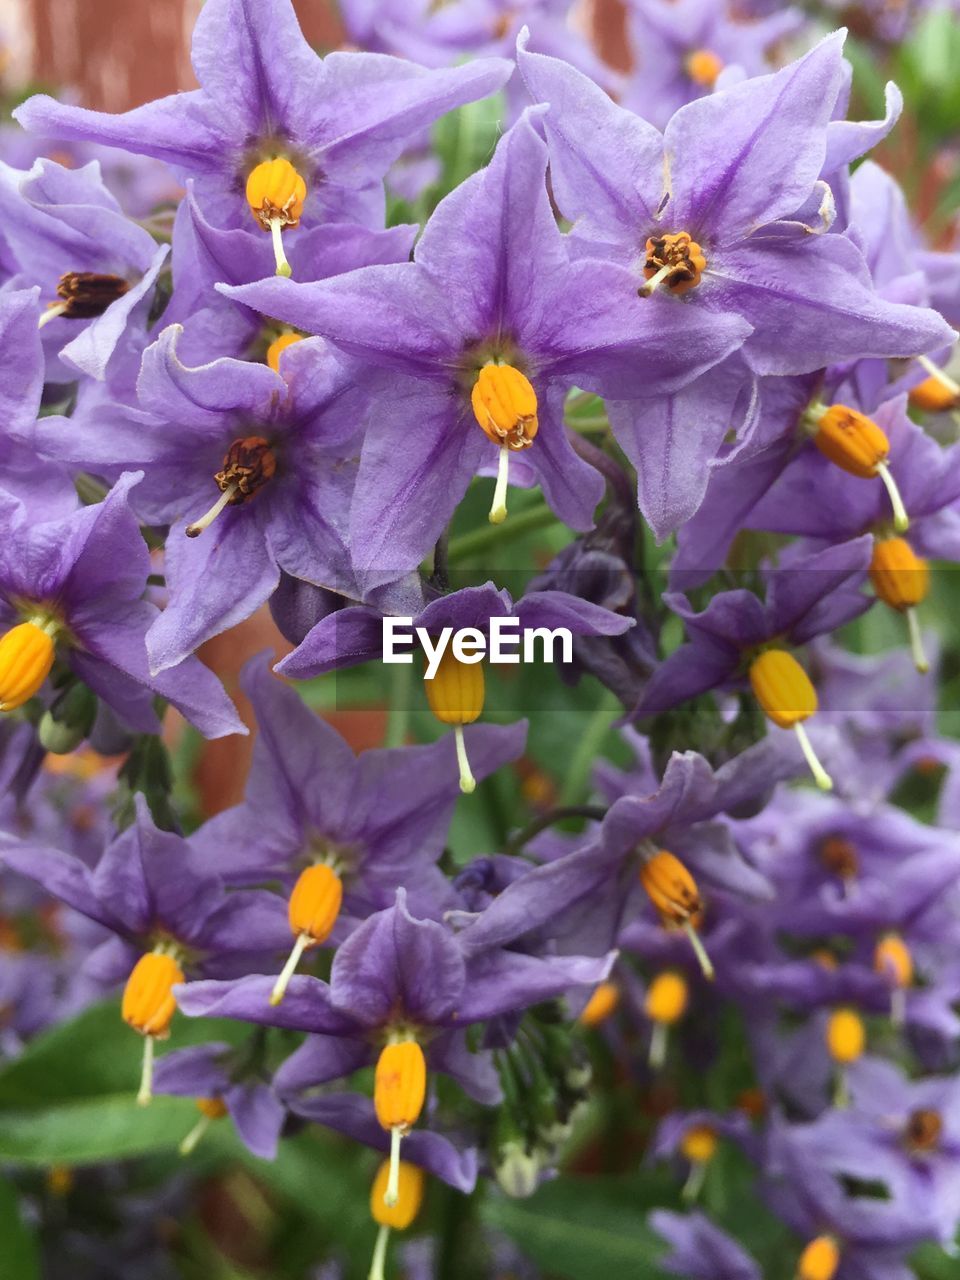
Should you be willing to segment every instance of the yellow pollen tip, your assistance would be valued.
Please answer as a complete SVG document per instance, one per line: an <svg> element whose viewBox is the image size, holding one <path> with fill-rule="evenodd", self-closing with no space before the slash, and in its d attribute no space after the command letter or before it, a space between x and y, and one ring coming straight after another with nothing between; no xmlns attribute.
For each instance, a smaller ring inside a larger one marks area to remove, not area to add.
<svg viewBox="0 0 960 1280"><path fill-rule="evenodd" d="M618 1006L620 999L620 992L616 984L609 982L603 982L597 986L586 1005L579 1015L578 1022L583 1026L592 1028L601 1024L611 1016Z"/></svg>
<svg viewBox="0 0 960 1280"><path fill-rule="evenodd" d="M707 263L703 250L686 231L648 238L645 247L645 259L643 271L646 283L638 290L639 297L647 297L662 285L675 295L682 295L699 284Z"/></svg>
<svg viewBox="0 0 960 1280"><path fill-rule="evenodd" d="M376 1223L401 1232L408 1228L418 1215L423 1199L425 1180L424 1172L420 1167L409 1162L401 1160L398 1167L396 1204L389 1206L384 1203L390 1172L390 1160L384 1160L380 1165L371 1189L370 1202L370 1213Z"/></svg>
<svg viewBox="0 0 960 1280"><path fill-rule="evenodd" d="M860 1016L855 1010L848 1008L838 1008L831 1013L827 1024L826 1037L827 1047L831 1057L837 1063L843 1065L851 1064L861 1057L865 1048L866 1035L864 1024Z"/></svg>
<svg viewBox="0 0 960 1280"><path fill-rule="evenodd" d="M339 916L342 904L343 888L341 879L331 867L323 863L318 863L303 869L291 894L288 907L288 917L291 930L295 937L301 934L307 934L313 944L323 943L328 938Z"/></svg>
<svg viewBox="0 0 960 1280"><path fill-rule="evenodd" d="M283 353L291 346L304 340L302 335L292 332L282 334L271 342L266 353L266 363L274 372L279 373L280 359Z"/></svg>
<svg viewBox="0 0 960 1280"><path fill-rule="evenodd" d="M138 960L128 979L123 993L121 1013L124 1021L143 1036L162 1039L167 1036L177 1004L171 988L184 981L184 974L174 958L169 953L154 951L145 954Z"/></svg>
<svg viewBox="0 0 960 1280"><path fill-rule="evenodd" d="M687 1008L689 992L686 980L682 975L674 971L666 971L657 975L650 984L646 995L644 1007L645 1013L652 1021L666 1025L674 1024L681 1019Z"/></svg>
<svg viewBox="0 0 960 1280"><path fill-rule="evenodd" d="M897 934L892 933L886 935L878 941L874 953L874 969L889 980L894 987L902 989L910 986L913 982L914 970L912 955L905 941Z"/></svg>
<svg viewBox="0 0 960 1280"><path fill-rule="evenodd" d="M889 439L877 423L859 411L843 405L834 405L825 409L815 418L816 428L813 438L816 446L830 461L848 473L861 478L875 478L878 473L878 466L888 458L890 450Z"/></svg>
<svg viewBox="0 0 960 1280"><path fill-rule="evenodd" d="M196 1099L196 1106L203 1117L212 1120L222 1118L227 1115L227 1106L221 1097L204 1097Z"/></svg>
<svg viewBox="0 0 960 1280"><path fill-rule="evenodd" d="M795 1280L833 1280L840 1264L840 1252L838 1244L832 1237L824 1235L816 1238L809 1242L804 1249L798 1262Z"/></svg>
<svg viewBox="0 0 960 1280"><path fill-rule="evenodd" d="M538 403L536 393L530 381L520 370L509 364L490 363L480 368L471 392L471 403L476 420L486 436L495 444L514 451L523 450L531 446L538 430Z"/></svg>
<svg viewBox="0 0 960 1280"><path fill-rule="evenodd" d="M15 626L0 639L0 712L8 712L21 706L39 691L51 671L55 655L54 633L52 628L29 621Z"/></svg>
<svg viewBox="0 0 960 1280"><path fill-rule="evenodd" d="M717 1149L718 1141L716 1132L707 1125L691 1127L684 1135L680 1144L680 1150L685 1159L695 1164L703 1164L709 1162L713 1157Z"/></svg>
<svg viewBox="0 0 960 1280"><path fill-rule="evenodd" d="M926 560L916 555L909 543L902 537L875 540L869 572L871 582L878 597L891 608L901 611L917 606L926 598L929 588L929 567Z"/></svg>
<svg viewBox="0 0 960 1280"><path fill-rule="evenodd" d="M376 1063L374 1086L374 1102L377 1120L384 1129L406 1131L415 1124L419 1117L425 1100L426 1082L426 1066L424 1054L419 1044L413 1038L387 1044L382 1050Z"/></svg>
<svg viewBox="0 0 960 1280"><path fill-rule="evenodd" d="M960 396L950 385L946 385L940 377L929 376L909 391L909 402L911 406L925 412L944 412L956 408L960 402Z"/></svg>
<svg viewBox="0 0 960 1280"><path fill-rule="evenodd" d="M698 49L689 55L685 63L687 74L694 83L704 88L712 88L724 67L724 63L717 54L707 49Z"/></svg>

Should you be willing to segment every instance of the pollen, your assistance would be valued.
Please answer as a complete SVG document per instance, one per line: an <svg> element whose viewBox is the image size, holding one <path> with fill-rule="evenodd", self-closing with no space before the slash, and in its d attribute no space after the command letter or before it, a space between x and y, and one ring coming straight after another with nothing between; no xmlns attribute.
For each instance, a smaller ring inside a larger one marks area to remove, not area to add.
<svg viewBox="0 0 960 1280"><path fill-rule="evenodd" d="M400 1144L402 1139L416 1122L424 1105L426 1090L426 1064L423 1052L417 1041L409 1037L390 1042L382 1049L375 1068L374 1091L374 1104L378 1123L391 1134L389 1177L384 1195L384 1204L389 1208L395 1207L399 1199Z"/></svg>
<svg viewBox="0 0 960 1280"><path fill-rule="evenodd" d="M640 882L666 926L680 928L687 934L705 976L711 980L714 975L713 968L697 932L696 925L703 912L703 903L695 881L683 863L673 854L665 850L659 850L646 860L640 870Z"/></svg>
<svg viewBox="0 0 960 1280"><path fill-rule="evenodd" d="M820 762L802 724L816 712L818 705L817 694L807 674L793 655L784 650L775 648L763 651L752 660L749 667L749 680L753 693L765 714L777 727L794 730L817 785L824 790L832 789L832 781Z"/></svg>
<svg viewBox="0 0 960 1280"><path fill-rule="evenodd" d="M176 1006L176 1001L171 988L184 981L184 975L173 956L165 952L153 951L141 956L128 978L123 995L121 1012L124 1021L144 1036L163 1038L167 1037Z"/></svg>
<svg viewBox="0 0 960 1280"><path fill-rule="evenodd" d="M258 436L250 436L234 441L224 458L221 471L215 473L214 480L221 493L220 497L207 513L187 527L186 534L190 537L197 537L214 521L227 506L242 504L251 499L274 477L277 467L276 456L268 440Z"/></svg>
<svg viewBox="0 0 960 1280"><path fill-rule="evenodd" d="M689 78L696 84L704 88L712 88L724 67L722 59L715 53L708 49L698 49L690 54L686 59L685 66Z"/></svg>
<svg viewBox="0 0 960 1280"><path fill-rule="evenodd" d="M12 711L24 704L40 690L52 668L55 655L55 629L52 624L29 621L16 625L0 639L0 712Z"/></svg>
<svg viewBox="0 0 960 1280"><path fill-rule="evenodd" d="M839 1008L831 1012L827 1025L826 1036L827 1047L831 1057L837 1064L848 1065L858 1060L864 1052L866 1039L865 1027L859 1014L851 1008Z"/></svg>
<svg viewBox="0 0 960 1280"><path fill-rule="evenodd" d="M259 164L249 174L246 185L246 197L253 216L262 228L271 233L276 257L276 274L288 277L292 274L283 250L281 233L284 228L292 228L298 226L307 192L305 181L295 167L285 158L277 157Z"/></svg>
<svg viewBox="0 0 960 1280"><path fill-rule="evenodd" d="M598 1026L607 1020L615 1011L620 1001L620 991L616 984L611 982L602 982L596 988L579 1016L578 1021L581 1025L590 1028Z"/></svg>
<svg viewBox="0 0 960 1280"><path fill-rule="evenodd" d="M89 272L68 272L61 276L57 286L58 301L50 304L39 323L41 327L59 316L76 320L92 319L101 316L111 304L127 293L130 287L129 282L121 276Z"/></svg>
<svg viewBox="0 0 960 1280"><path fill-rule="evenodd" d="M646 282L638 291L640 297L648 297L662 285L672 294L679 296L698 286L707 263L702 249L686 231L648 238L645 247L645 261L643 271Z"/></svg>
<svg viewBox="0 0 960 1280"><path fill-rule="evenodd" d="M823 455L847 473L863 479L880 478L886 488L893 512L895 530L902 533L909 527L909 519L900 493L888 464L890 445L887 435L879 425L861 412L844 405L834 405L829 407L815 406L809 412L808 419L812 425L814 443Z"/></svg>
<svg viewBox="0 0 960 1280"><path fill-rule="evenodd" d="M506 520L507 510L506 504L510 453L527 449L532 445L538 430L538 405L536 393L530 381L520 370L509 364L489 363L480 369L471 392L471 402L476 421L485 434L500 450L497 480L489 517L490 523L499 524Z"/></svg>
<svg viewBox="0 0 960 1280"><path fill-rule="evenodd" d="M303 336L292 331L281 334L270 343L266 353L266 362L273 371L279 373L280 357L289 347L303 341Z"/></svg>
<svg viewBox="0 0 960 1280"><path fill-rule="evenodd" d="M468 795L475 790L476 782L469 764L463 733L464 726L477 720L483 710L485 695L485 678L482 663L464 663L457 658L450 647L443 654L433 678L423 681L430 710L441 723L453 726L460 774L460 790Z"/></svg>
<svg viewBox="0 0 960 1280"><path fill-rule="evenodd" d="M302 871L293 889L288 905L288 919L295 941L289 957L275 984L270 997L271 1006L278 1006L283 999L290 981L305 950L322 943L329 937L340 914L343 894L342 881L335 871L326 863L317 863Z"/></svg>
<svg viewBox="0 0 960 1280"><path fill-rule="evenodd" d="M907 620L914 663L920 674L929 671L929 664L923 644L923 640L915 609L928 595L930 578L928 562L916 554L908 542L902 536L875 539L869 574L876 596L891 608L904 614Z"/></svg>
<svg viewBox="0 0 960 1280"><path fill-rule="evenodd" d="M796 1280L834 1280L840 1261L840 1250L836 1241L832 1236L823 1235L811 1240L804 1249L799 1259L796 1274Z"/></svg>
<svg viewBox="0 0 960 1280"><path fill-rule="evenodd" d="M680 1143L680 1150L685 1159L696 1164L704 1164L710 1161L716 1152L718 1141L716 1131L707 1125L698 1125L687 1130Z"/></svg>

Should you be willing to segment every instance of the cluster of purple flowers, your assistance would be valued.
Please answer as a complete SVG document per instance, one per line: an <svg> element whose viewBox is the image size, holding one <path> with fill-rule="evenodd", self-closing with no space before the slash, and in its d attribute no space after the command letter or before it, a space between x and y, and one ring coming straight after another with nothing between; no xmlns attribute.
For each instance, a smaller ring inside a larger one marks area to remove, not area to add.
<svg viewBox="0 0 960 1280"><path fill-rule="evenodd" d="M759 1197L789 1232L787 1274L806 1280L903 1280L918 1244L954 1245L960 1223L960 747L936 732L937 641L921 625L932 560L960 562L960 444L947 442L960 391L949 368L960 321L960 255L927 247L894 177L863 157L896 126L902 98L889 84L883 120L847 120L852 78L841 31L816 39L801 11L700 0L629 0L633 73L612 72L569 25L567 0L343 1L352 50L320 57L304 42L289 0L206 0L193 39L197 89L112 116L33 96L14 113L42 156L0 166L0 777L0 1053L14 1059L35 1035L122 988L122 1017L144 1040L140 1092L197 1098L200 1115L182 1150L227 1114L248 1150L269 1161L284 1136L309 1121L384 1153L370 1208L380 1228L371 1276L382 1277L388 1231L411 1225L428 1174L467 1194L481 1177L522 1198L554 1175L590 1093L590 1048L613 1055L638 1095L693 1068L723 1084L672 1099L647 1151L676 1167L691 1202L730 1148L752 1165ZM448 736L357 754L260 655L243 671L258 731L244 801L183 834L159 732L168 703L207 739L245 731L229 696L196 651L267 604L294 649L275 669L294 682L381 658L384 617L408 616L430 636L507 617L574 635L564 679L600 682L622 702L625 769L594 759L590 802L516 815L505 845L465 865L446 848L455 810L482 802L475 786L525 753L526 724L482 724L484 669L446 654L425 695ZM518 493L568 531L563 549L512 597L494 582L449 588L448 529L469 490L489 504L488 546L511 533L509 509ZM486 164L443 195L423 225L387 223L385 192L431 201L442 179L429 138L441 115L503 92L505 128ZM760 1280L761 1262L702 1212L652 1212L665 1272L701 1280ZM901 649L857 658L830 637L874 608L903 617ZM107 146L147 157L122 205L91 153ZM182 1016L255 1024L235 1039L176 1044ZM894 802L913 781L940 781L936 820L922 821ZM76 149L76 168L42 157L49 138ZM176 208L150 211L166 180Z"/></svg>

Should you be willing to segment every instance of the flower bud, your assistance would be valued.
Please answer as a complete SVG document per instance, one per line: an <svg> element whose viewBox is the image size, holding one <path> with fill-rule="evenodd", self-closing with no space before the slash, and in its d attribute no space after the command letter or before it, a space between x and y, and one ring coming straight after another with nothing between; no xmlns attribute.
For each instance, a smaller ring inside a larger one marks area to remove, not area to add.
<svg viewBox="0 0 960 1280"><path fill-rule="evenodd" d="M670 1025L678 1021L686 1011L688 1000L688 986L686 980L680 973L673 971L666 971L657 975L650 984L646 996L644 1007L646 1015L654 1022Z"/></svg>
<svg viewBox="0 0 960 1280"><path fill-rule="evenodd" d="M286 332L274 339L267 348L266 357L266 363L275 372L280 373L280 358L286 349L304 340L302 335L294 332Z"/></svg>
<svg viewBox="0 0 960 1280"><path fill-rule="evenodd" d="M380 1053L375 1071L374 1100L377 1119L383 1128L407 1130L417 1122L424 1103L426 1086L426 1066L423 1052L416 1040L408 1039L386 1045Z"/></svg>
<svg viewBox="0 0 960 1280"><path fill-rule="evenodd" d="M512 1141L505 1144L498 1154L494 1169L496 1180L504 1194L513 1199L527 1199L535 1193L539 1186L541 1167L540 1162L536 1154L528 1149L522 1141Z"/></svg>
<svg viewBox="0 0 960 1280"><path fill-rule="evenodd" d="M929 587L929 567L925 559L918 557L904 537L876 539L869 571L871 582L879 599L892 608L901 611L915 607L926 598Z"/></svg>
<svg viewBox="0 0 960 1280"><path fill-rule="evenodd" d="M619 1003L621 993L615 983L603 982L597 986L586 1005L580 1013L578 1020L581 1025L587 1027L594 1027L599 1025L612 1015Z"/></svg>
<svg viewBox="0 0 960 1280"><path fill-rule="evenodd" d="M796 1280L833 1280L839 1266L840 1254L838 1244L832 1237L824 1235L811 1240L804 1249L798 1262Z"/></svg>
<svg viewBox="0 0 960 1280"><path fill-rule="evenodd" d="M831 1057L838 1064L847 1065L854 1062L861 1057L864 1051L866 1037L864 1024L858 1013L850 1008L839 1008L831 1012L828 1022L826 1034L827 1046Z"/></svg>
<svg viewBox="0 0 960 1280"><path fill-rule="evenodd" d="M313 943L322 943L328 938L339 916L342 902L343 888L341 879L331 867L323 862L306 867L301 873L291 894L288 906L288 917L291 930L295 937L305 933Z"/></svg>
<svg viewBox="0 0 960 1280"><path fill-rule="evenodd" d="M184 974L172 955L163 952L153 951L141 956L128 978L123 995L121 1012L124 1021L142 1035L157 1038L166 1038L176 1007L176 1001L171 988L184 981Z"/></svg>
<svg viewBox="0 0 960 1280"><path fill-rule="evenodd" d="M54 639L51 630L32 621L27 621L15 626L0 639L0 713L19 708L40 690L51 670L55 655Z"/></svg>
<svg viewBox="0 0 960 1280"><path fill-rule="evenodd" d="M399 1161L398 1192L396 1203L389 1207L385 1202L385 1195L390 1172L389 1161L384 1160L379 1167L371 1189L370 1202L370 1213L376 1223L400 1231L407 1229L417 1217L423 1200L425 1177L423 1170L418 1166L406 1161Z"/></svg>

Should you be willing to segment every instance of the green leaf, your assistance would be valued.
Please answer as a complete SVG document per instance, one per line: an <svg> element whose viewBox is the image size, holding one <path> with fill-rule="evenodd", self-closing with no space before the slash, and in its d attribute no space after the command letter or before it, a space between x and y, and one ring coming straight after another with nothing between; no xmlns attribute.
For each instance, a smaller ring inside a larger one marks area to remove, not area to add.
<svg viewBox="0 0 960 1280"><path fill-rule="evenodd" d="M132 1092L56 1104L45 1109L13 1110L5 1111L0 1122L0 1163L23 1166L44 1167L57 1164L82 1165L137 1156L174 1149L196 1120L196 1109L189 1099L156 1096L149 1107L139 1107Z"/></svg>
<svg viewBox="0 0 960 1280"><path fill-rule="evenodd" d="M57 1102L128 1095L132 1102L139 1082L144 1041L122 1021L117 999L89 1007L76 1018L58 1026L33 1040L23 1054L0 1071L0 1111L11 1108L45 1107ZM249 1035L249 1029L238 1023L221 1020L191 1020L178 1015L173 1022L170 1039L158 1047L158 1054L193 1044L220 1041L236 1043Z"/></svg>
<svg viewBox="0 0 960 1280"><path fill-rule="evenodd" d="M553 1275L574 1280L605 1280L615 1274L643 1275L644 1280L665 1280L656 1264L666 1251L663 1243L646 1224L643 1200L635 1195L635 1183L603 1178L589 1179L567 1177L545 1185L528 1201L489 1198L480 1211L487 1224L511 1236L532 1260Z"/></svg>
<svg viewBox="0 0 960 1280"><path fill-rule="evenodd" d="M3 1260L4 1273L21 1280L40 1280L40 1266L37 1245L33 1235L21 1216L18 1197L15 1188L4 1178L0 1183L0 1256Z"/></svg>

